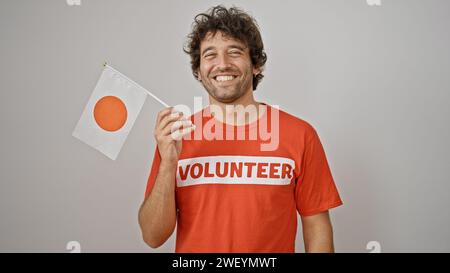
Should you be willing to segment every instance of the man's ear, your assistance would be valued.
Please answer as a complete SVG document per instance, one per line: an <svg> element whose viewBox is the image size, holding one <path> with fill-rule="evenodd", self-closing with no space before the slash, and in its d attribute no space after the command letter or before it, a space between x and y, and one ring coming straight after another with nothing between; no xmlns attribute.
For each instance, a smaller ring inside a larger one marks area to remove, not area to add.
<svg viewBox="0 0 450 273"><path fill-rule="evenodd" d="M261 73L261 69L259 68L255 68L254 66L253 71L253 75L255 76Z"/></svg>
<svg viewBox="0 0 450 273"><path fill-rule="evenodd" d="M197 69L197 78L200 82L201 80L201 75Z"/></svg>

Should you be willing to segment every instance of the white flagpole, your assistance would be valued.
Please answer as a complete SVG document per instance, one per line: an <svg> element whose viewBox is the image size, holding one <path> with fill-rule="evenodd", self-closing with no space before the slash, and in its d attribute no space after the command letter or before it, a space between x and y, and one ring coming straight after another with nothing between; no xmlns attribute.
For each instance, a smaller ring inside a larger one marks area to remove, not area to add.
<svg viewBox="0 0 450 273"><path fill-rule="evenodd" d="M147 94L153 98L158 102L165 107L170 107L169 105L160 99L155 95L138 84L121 73L109 65L108 66L107 62L104 62L103 66L105 67L107 66L115 72L119 74L123 77L127 78L127 79L138 87L144 90Z"/></svg>

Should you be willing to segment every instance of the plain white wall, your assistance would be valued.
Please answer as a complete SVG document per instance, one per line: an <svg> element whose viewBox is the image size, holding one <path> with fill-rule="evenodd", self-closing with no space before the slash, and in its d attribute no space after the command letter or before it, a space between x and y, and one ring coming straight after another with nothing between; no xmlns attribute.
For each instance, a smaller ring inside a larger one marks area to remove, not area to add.
<svg viewBox="0 0 450 273"><path fill-rule="evenodd" d="M156 114L161 108L154 100L148 99L117 160L112 161L71 136L73 130L101 72L101 64L106 60L122 72L170 103L193 105L193 96L205 96L205 90L192 78L188 56L181 52L194 16L216 4L235 5L249 12L259 23L268 56L265 77L255 94L258 100L273 104L311 123L319 132L335 179L345 205L332 211L336 249L340 252L368 252L365 245L370 241L379 241L383 252L450 251L449 177L449 146L450 55L449 18L450 2L445 0L383 0L380 7L368 6L365 0L241 1L130 1L82 0L80 6L70 6L63 0L29 1L0 1L0 118L1 122L0 161L0 251L39 251L66 252L67 241L79 241L83 252L174 251L175 235L160 249L152 250L142 242L137 221L137 212L143 196L155 145L152 133ZM300 226L296 251L303 252Z"/></svg>

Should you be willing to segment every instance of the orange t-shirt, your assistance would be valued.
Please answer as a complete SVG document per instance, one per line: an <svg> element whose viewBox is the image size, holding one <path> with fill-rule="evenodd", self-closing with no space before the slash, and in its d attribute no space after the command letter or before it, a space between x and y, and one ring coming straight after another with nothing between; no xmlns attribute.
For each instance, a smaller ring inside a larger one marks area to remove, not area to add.
<svg viewBox="0 0 450 273"><path fill-rule="evenodd" d="M338 206L342 204L329 167L324 150L315 129L307 122L275 108L268 106L264 114L255 122L241 126L233 126L221 123L210 116L209 106L190 117L197 126L195 131L190 135L190 139L184 138L175 181L176 204L178 211L176 245L175 252L294 252L297 227L297 210L301 216L310 216ZM149 196L155 181L160 161L159 151L156 147L153 163L148 180L145 197ZM196 133L202 134L202 128L212 125L218 130L222 130L222 139L218 137L199 140L195 138ZM259 130L263 122L268 124L266 132L274 131L275 113L278 117L278 132L271 140L259 133L251 139L250 132ZM262 145L270 142L273 147L264 150ZM247 134L245 138L238 138L238 132Z"/></svg>

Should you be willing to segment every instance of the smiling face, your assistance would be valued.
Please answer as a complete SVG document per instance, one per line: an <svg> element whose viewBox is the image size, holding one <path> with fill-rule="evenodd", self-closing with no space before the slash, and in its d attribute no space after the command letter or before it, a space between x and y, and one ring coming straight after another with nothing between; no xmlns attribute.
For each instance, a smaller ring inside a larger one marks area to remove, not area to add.
<svg viewBox="0 0 450 273"><path fill-rule="evenodd" d="M224 103L232 103L249 92L252 92L252 85L253 75L259 73L259 69L254 68L251 61L248 47L241 42L232 38L226 36L218 30L215 35L208 33L200 45L200 66L198 72L198 77L209 94L215 100Z"/></svg>

